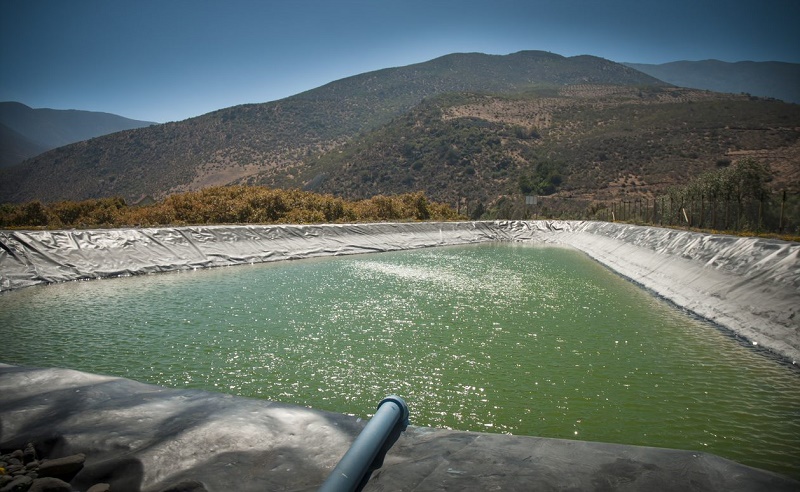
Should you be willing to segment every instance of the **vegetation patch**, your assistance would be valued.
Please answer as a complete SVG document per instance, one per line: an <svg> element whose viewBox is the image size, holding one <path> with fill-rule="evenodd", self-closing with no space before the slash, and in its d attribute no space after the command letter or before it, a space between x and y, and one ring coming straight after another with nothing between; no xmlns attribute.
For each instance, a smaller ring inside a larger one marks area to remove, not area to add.
<svg viewBox="0 0 800 492"><path fill-rule="evenodd" d="M128 206L122 198L91 199L77 202L65 201L48 204L36 201L16 205L6 204L0 205L0 228L47 228L51 229L74 228L170 226L208 224L339 223L389 221L454 220L462 218L447 205L429 201L423 193L419 192L390 196L379 195L369 199L353 201L299 190L284 190L247 186L210 187L199 191L172 195L161 201L147 206Z"/></svg>

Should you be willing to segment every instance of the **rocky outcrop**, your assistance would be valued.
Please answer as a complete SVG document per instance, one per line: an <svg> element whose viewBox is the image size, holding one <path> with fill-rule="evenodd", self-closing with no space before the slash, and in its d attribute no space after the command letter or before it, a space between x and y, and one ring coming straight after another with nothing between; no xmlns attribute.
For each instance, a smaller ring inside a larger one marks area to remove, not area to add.
<svg viewBox="0 0 800 492"><path fill-rule="evenodd" d="M16 449L7 454L0 455L0 492L74 492L69 482L84 468L85 455L81 453L52 459L38 459L34 443L27 443L23 449Z"/></svg>
<svg viewBox="0 0 800 492"><path fill-rule="evenodd" d="M79 453L52 459L38 459L35 443L27 443L23 449L14 450L7 454L0 455L0 492L126 492L129 488L123 485L113 488L107 483L95 483L87 488L75 487L71 484L79 473L83 470L86 459L85 454ZM186 480L165 487L159 492L207 492L202 482L194 480Z"/></svg>

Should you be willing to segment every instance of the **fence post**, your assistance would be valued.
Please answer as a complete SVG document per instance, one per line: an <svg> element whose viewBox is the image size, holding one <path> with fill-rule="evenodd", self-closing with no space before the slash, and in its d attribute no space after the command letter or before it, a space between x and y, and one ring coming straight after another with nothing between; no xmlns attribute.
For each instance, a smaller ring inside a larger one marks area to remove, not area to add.
<svg viewBox="0 0 800 492"><path fill-rule="evenodd" d="M730 200L729 196L727 196L725 202L725 216L724 225L723 229L726 230L730 229L729 210Z"/></svg>
<svg viewBox="0 0 800 492"><path fill-rule="evenodd" d="M712 204L712 224L711 228L715 230L717 229L716 224L716 212L717 207L716 196L712 194L711 206Z"/></svg>
<svg viewBox="0 0 800 492"><path fill-rule="evenodd" d="M653 202L653 204L651 220L650 222L653 224L655 224L657 215L656 203L656 199L654 197Z"/></svg>
<svg viewBox="0 0 800 492"><path fill-rule="evenodd" d="M672 196L670 196L670 206L669 219L670 217L669 224L670 226L673 225L674 209L674 200Z"/></svg>
<svg viewBox="0 0 800 492"><path fill-rule="evenodd" d="M738 197L737 201L736 216L736 226L734 230L739 231L741 227L741 217L743 209L742 199Z"/></svg>
<svg viewBox="0 0 800 492"><path fill-rule="evenodd" d="M704 223L704 216L705 212L704 203L704 195L705 194L701 193L700 198L700 215L699 228L703 229Z"/></svg>

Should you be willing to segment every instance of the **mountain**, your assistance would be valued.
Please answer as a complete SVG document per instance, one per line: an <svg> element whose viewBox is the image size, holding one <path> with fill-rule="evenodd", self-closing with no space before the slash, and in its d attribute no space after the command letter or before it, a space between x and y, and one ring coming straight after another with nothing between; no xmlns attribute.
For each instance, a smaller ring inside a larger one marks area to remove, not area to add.
<svg viewBox="0 0 800 492"><path fill-rule="evenodd" d="M744 93L762 97L770 97L793 103L800 103L800 64L779 62L754 62L748 61L731 63L713 60L703 61L680 61L656 65L650 64L624 63L625 65L674 85L683 87L710 90L718 92L739 94Z"/></svg>
<svg viewBox="0 0 800 492"><path fill-rule="evenodd" d="M124 131L54 149L0 173L0 202L76 200L120 195L129 203L213 185L253 184L314 190L351 198L422 190L433 200L467 205L469 211L491 206L497 208L503 196L527 194L546 195L588 204L598 200L651 198L702 173L751 155L772 167L775 187L800 192L800 105L740 94L728 94L676 87L624 65L589 56L567 57L545 52L522 52L510 55L454 54L419 64L360 74L278 101L227 108L183 121Z"/></svg>
<svg viewBox="0 0 800 492"><path fill-rule="evenodd" d="M594 201L644 198L652 199L704 172L730 165L734 161L750 155L771 166L774 174L773 187L800 192L800 106L772 100L670 87L638 87L581 84L514 95L452 94L430 99L386 125L338 148L310 159L296 176L293 170L274 174L260 184L288 187L298 187L353 198L421 190L437 201L487 207L502 196L527 194L544 195L590 204Z"/></svg>
<svg viewBox="0 0 800 492"><path fill-rule="evenodd" d="M13 201L78 199L121 195L131 204L147 196L159 198L173 192L238 182L268 181L274 173L297 174L306 160L320 153L333 151L357 136L376 129L408 111L427 98L454 92L513 94L539 87L559 87L571 84L612 84L632 86L667 86L663 82L625 66L592 56L565 57L547 52L527 51L504 56L473 53L448 55L424 63L355 75L276 102L235 106L183 121L120 132L52 150L0 173L0 202Z"/></svg>
<svg viewBox="0 0 800 492"><path fill-rule="evenodd" d="M17 102L0 102L0 124L3 125L0 151L0 167L7 167L21 162L26 158L32 157L44 151L115 132L148 126L156 123L129 119L108 113L72 110L34 109Z"/></svg>
<svg viewBox="0 0 800 492"><path fill-rule="evenodd" d="M4 124L0 123L0 168L7 167L21 162L28 158L39 154L51 148L34 142Z"/></svg>

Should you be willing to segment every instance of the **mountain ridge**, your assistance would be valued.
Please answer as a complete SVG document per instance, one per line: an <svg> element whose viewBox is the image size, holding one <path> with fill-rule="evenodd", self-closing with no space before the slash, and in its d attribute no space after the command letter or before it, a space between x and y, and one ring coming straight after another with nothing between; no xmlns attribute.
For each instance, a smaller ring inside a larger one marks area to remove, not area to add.
<svg viewBox="0 0 800 492"><path fill-rule="evenodd" d="M23 135L4 124L0 122L0 168L11 166L22 162L26 159L40 154L48 150L47 147L32 141Z"/></svg>
<svg viewBox="0 0 800 492"><path fill-rule="evenodd" d="M45 151L73 143L119 131L143 127L156 124L153 122L134 120L110 113L80 110L61 110L46 108L34 109L18 101L0 102L0 124L11 131L4 131L3 138L2 159L0 159L0 167L7 167L17 164L26 158L33 157Z"/></svg>
<svg viewBox="0 0 800 492"><path fill-rule="evenodd" d="M160 198L171 193L236 182L282 169L299 166L308 156L333 149L357 135L386 123L428 97L450 92L478 92L511 93L537 85L558 86L569 82L667 86L663 82L622 65L592 56L568 57L540 51L525 51L509 55L451 54L422 63L354 75L278 101L225 108L187 120L120 132L52 150L5 171L0 182L0 202L10 201L79 199L118 195L133 203L146 196Z"/></svg>
<svg viewBox="0 0 800 492"><path fill-rule="evenodd" d="M743 93L761 97L770 97L796 104L800 103L800 64L774 61L762 62L749 61L727 62L714 59L694 61L683 60L660 64L623 63L623 65L630 67L674 85L683 87L710 90L718 92L739 94Z"/></svg>
<svg viewBox="0 0 800 492"><path fill-rule="evenodd" d="M671 186L747 156L756 156L774 167L776 184L795 186L800 182L800 106L751 96L679 88L624 65L588 55L568 57L541 51L527 51L504 55L457 53L416 64L354 75L274 102L231 106L187 120L120 132L52 150L0 173L0 202L77 200L121 196L129 203L217 185L253 184L314 190L349 198L422 191L435 201L489 204L504 196L533 193L587 201L653 197Z"/></svg>

